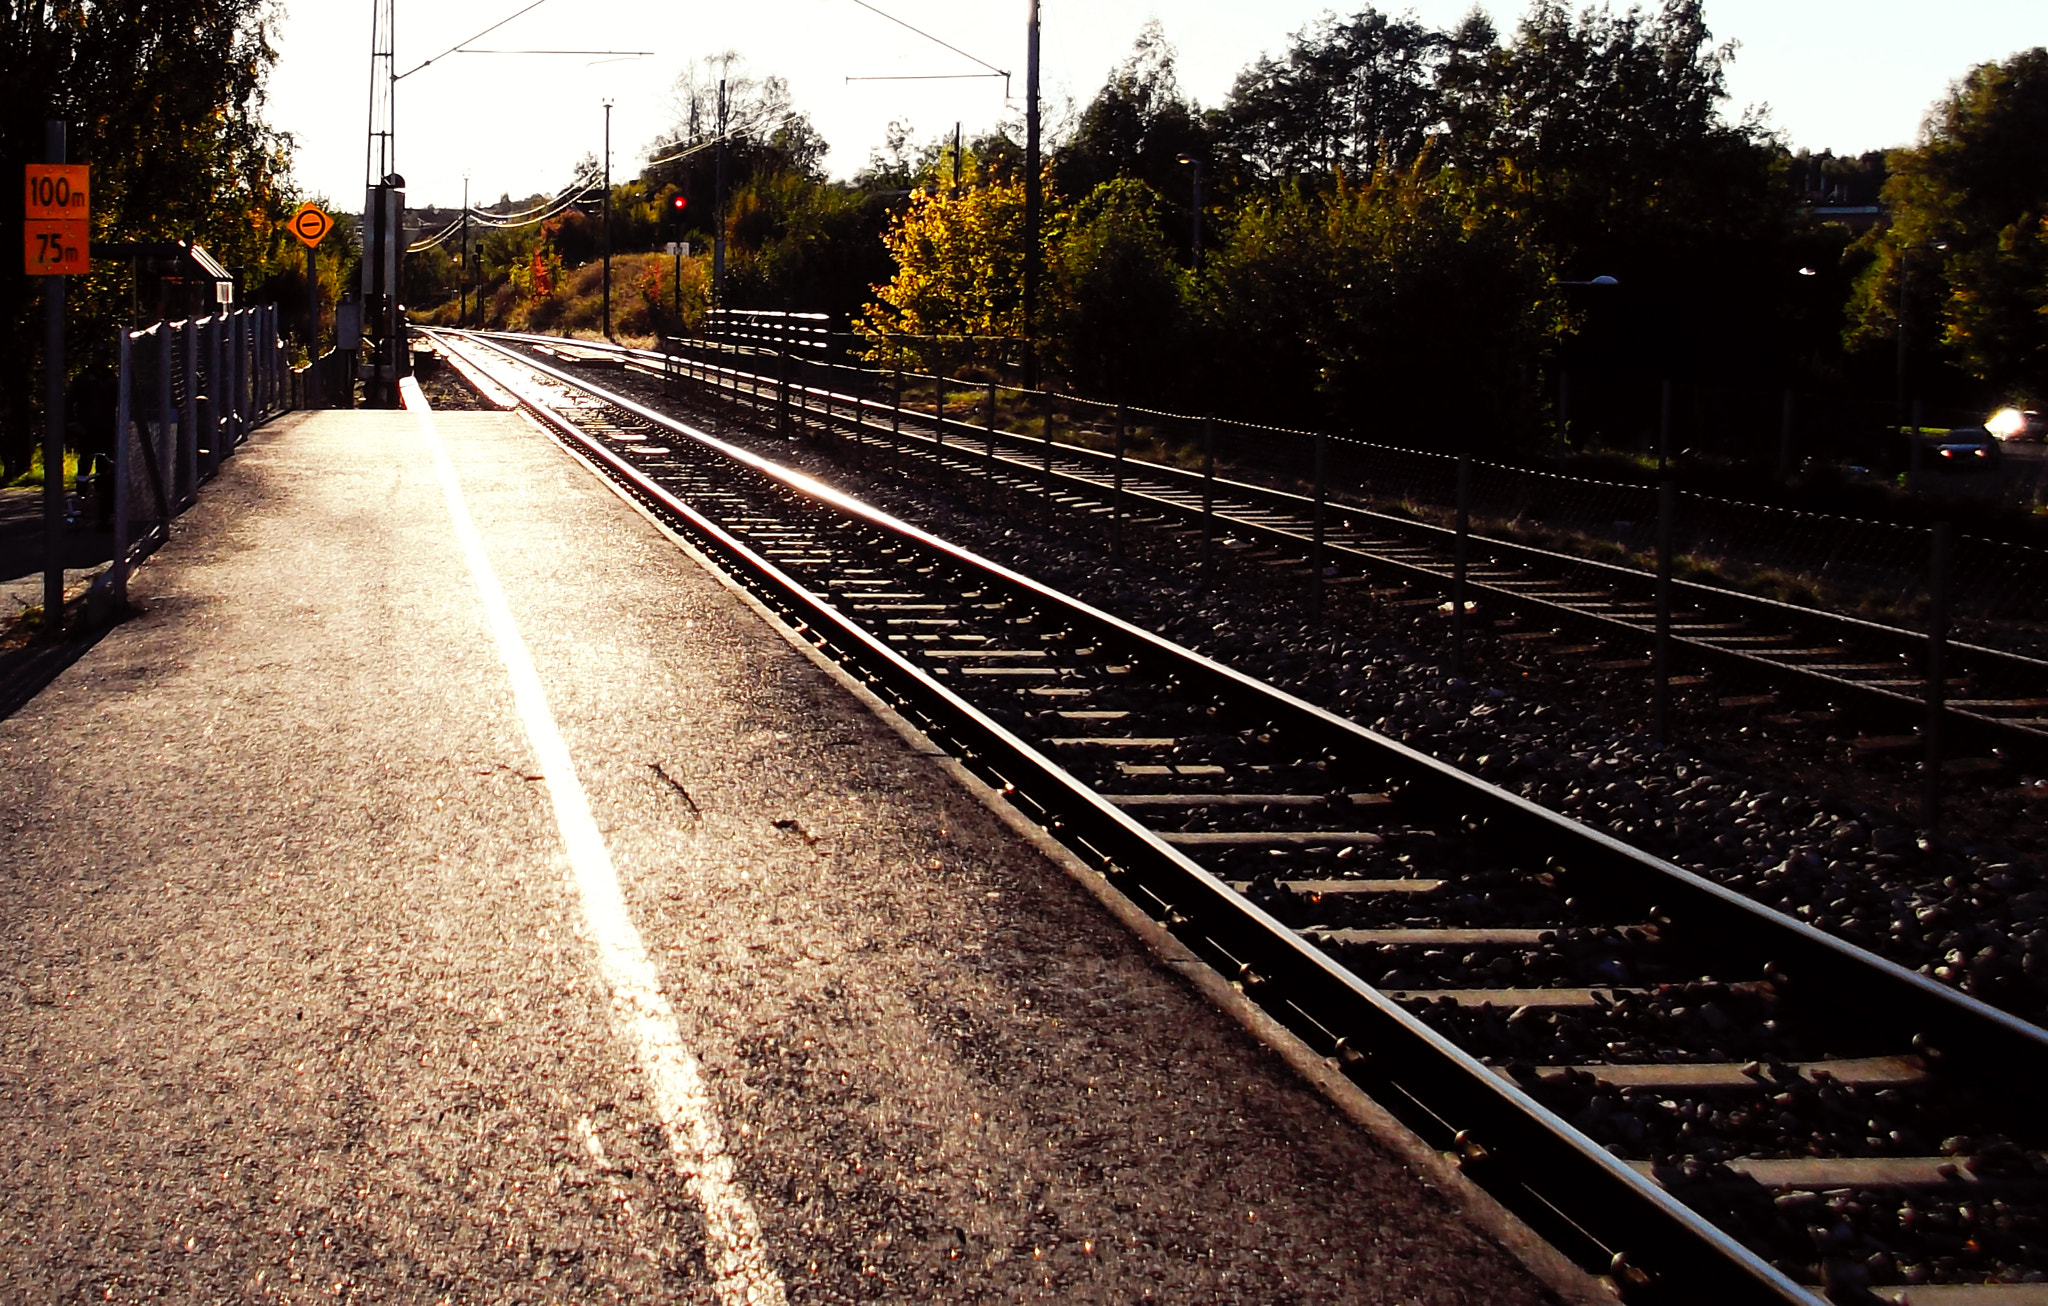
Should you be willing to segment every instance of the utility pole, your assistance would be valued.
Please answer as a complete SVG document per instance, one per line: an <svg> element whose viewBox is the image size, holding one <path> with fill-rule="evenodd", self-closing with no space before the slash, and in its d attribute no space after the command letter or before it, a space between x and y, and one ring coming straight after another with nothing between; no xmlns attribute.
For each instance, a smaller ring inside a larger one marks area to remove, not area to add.
<svg viewBox="0 0 2048 1306"><path fill-rule="evenodd" d="M713 273L712 301L715 308L724 308L723 286L725 274L726 237L725 226L727 135L728 104L726 79L720 78L718 95L718 139L714 212Z"/></svg>
<svg viewBox="0 0 2048 1306"><path fill-rule="evenodd" d="M461 245L462 250L461 269L461 285L459 321L465 328L468 324L468 293L471 269L471 257L469 237L470 208L468 203L469 183L469 174L465 171Z"/></svg>
<svg viewBox="0 0 2048 1306"><path fill-rule="evenodd" d="M604 185L601 240L602 257L602 332L606 339L612 339L611 312L611 222L612 209L610 167L609 128L613 100L603 100L605 126L603 164Z"/></svg>
<svg viewBox="0 0 2048 1306"><path fill-rule="evenodd" d="M1040 170L1040 17L1038 0L1028 0L1026 116L1025 200L1025 237L1023 325L1025 338L1024 385L1028 390L1038 384L1035 319L1040 271L1040 213L1042 200Z"/></svg>
<svg viewBox="0 0 2048 1306"><path fill-rule="evenodd" d="M956 200L960 194L962 183L962 161L961 124L956 121L953 145L953 171L952 195Z"/></svg>

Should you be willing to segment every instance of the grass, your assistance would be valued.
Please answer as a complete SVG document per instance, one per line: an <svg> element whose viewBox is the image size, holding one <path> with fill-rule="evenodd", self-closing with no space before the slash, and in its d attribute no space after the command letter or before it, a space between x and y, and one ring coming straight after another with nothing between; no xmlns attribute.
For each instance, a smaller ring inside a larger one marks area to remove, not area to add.
<svg viewBox="0 0 2048 1306"><path fill-rule="evenodd" d="M5 488L40 488L44 483L42 451L39 445L33 453L31 463L28 469L8 483ZM64 457L63 483L68 486L74 484L78 469L78 455L76 451L66 450Z"/></svg>
<svg viewBox="0 0 2048 1306"><path fill-rule="evenodd" d="M486 303L485 321L492 327L597 340L602 336L602 262L595 261L565 270L555 295L528 299L504 281L495 282L483 292ZM612 323L614 337L624 343L651 347L659 330L673 331L675 261L665 254L620 253L612 259ZM684 319L692 323L701 320L708 294L708 258L694 257L681 261ZM442 303L410 311L411 320L422 325L454 325L464 300L453 292ZM470 311L474 313L475 291L470 292Z"/></svg>

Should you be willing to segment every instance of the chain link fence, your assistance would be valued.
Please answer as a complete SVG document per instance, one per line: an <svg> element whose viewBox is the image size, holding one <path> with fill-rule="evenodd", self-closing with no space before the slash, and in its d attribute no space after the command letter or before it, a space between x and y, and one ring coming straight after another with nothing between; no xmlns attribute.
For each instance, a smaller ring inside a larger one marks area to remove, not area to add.
<svg viewBox="0 0 2048 1306"><path fill-rule="evenodd" d="M1316 492L1316 433L1157 408L1118 405L1015 384L1015 369L990 343L963 337L881 341L827 331L804 315L735 315L708 339L672 339L665 346L676 369L694 368L705 384L737 401L801 413L866 405L867 417L943 443L984 439L990 427L1001 437L1000 458L1027 465L1083 451L1110 452L1119 442L1129 458L1193 472L1213 463L1218 477L1308 496ZM1678 578L1913 629L1926 618L1931 531L1926 527L1810 512L1695 492L1680 492L1672 525ZM1658 517L1657 486L1474 460L1468 492L1473 532L1580 558L1654 571ZM2048 657L2048 550L1970 534L1965 527L1954 535L1949 612L1958 639ZM1456 519L1458 457L1334 433L1327 438L1322 488L1332 504L1448 526ZM1799 466L1815 443L1815 419L1787 401L1781 428L1757 437L1760 450L1775 444L1781 471ZM1971 485L1982 501L2030 502L2042 491L2048 460L2010 458L1994 491ZM1933 435L1913 443L1893 428L1894 450L1878 446L1870 479L1910 477L1916 457L1932 457ZM1877 405L1856 420L1883 429ZM935 371L920 365L949 358L960 361Z"/></svg>

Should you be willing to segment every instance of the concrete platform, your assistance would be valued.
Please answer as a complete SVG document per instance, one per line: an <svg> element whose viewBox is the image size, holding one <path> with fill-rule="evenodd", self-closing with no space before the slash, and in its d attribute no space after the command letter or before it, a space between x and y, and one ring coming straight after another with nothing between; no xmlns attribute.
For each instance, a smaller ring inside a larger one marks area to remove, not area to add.
<svg viewBox="0 0 2048 1306"><path fill-rule="evenodd" d="M512 415L352 412L287 418L255 435L129 586L139 610L0 726L0 1116L0 1300L733 1301L1522 1302L1546 1299L1537 1283L1109 918L1089 895L794 649L749 606L535 429Z"/></svg>

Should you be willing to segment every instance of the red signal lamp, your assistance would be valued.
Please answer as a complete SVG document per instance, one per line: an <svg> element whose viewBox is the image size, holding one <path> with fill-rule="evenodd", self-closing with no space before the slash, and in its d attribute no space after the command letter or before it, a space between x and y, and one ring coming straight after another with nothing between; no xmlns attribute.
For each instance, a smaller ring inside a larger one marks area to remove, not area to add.
<svg viewBox="0 0 2048 1306"><path fill-rule="evenodd" d="M679 192L671 196L669 203L670 208L673 213L680 214L687 208L687 197Z"/></svg>

